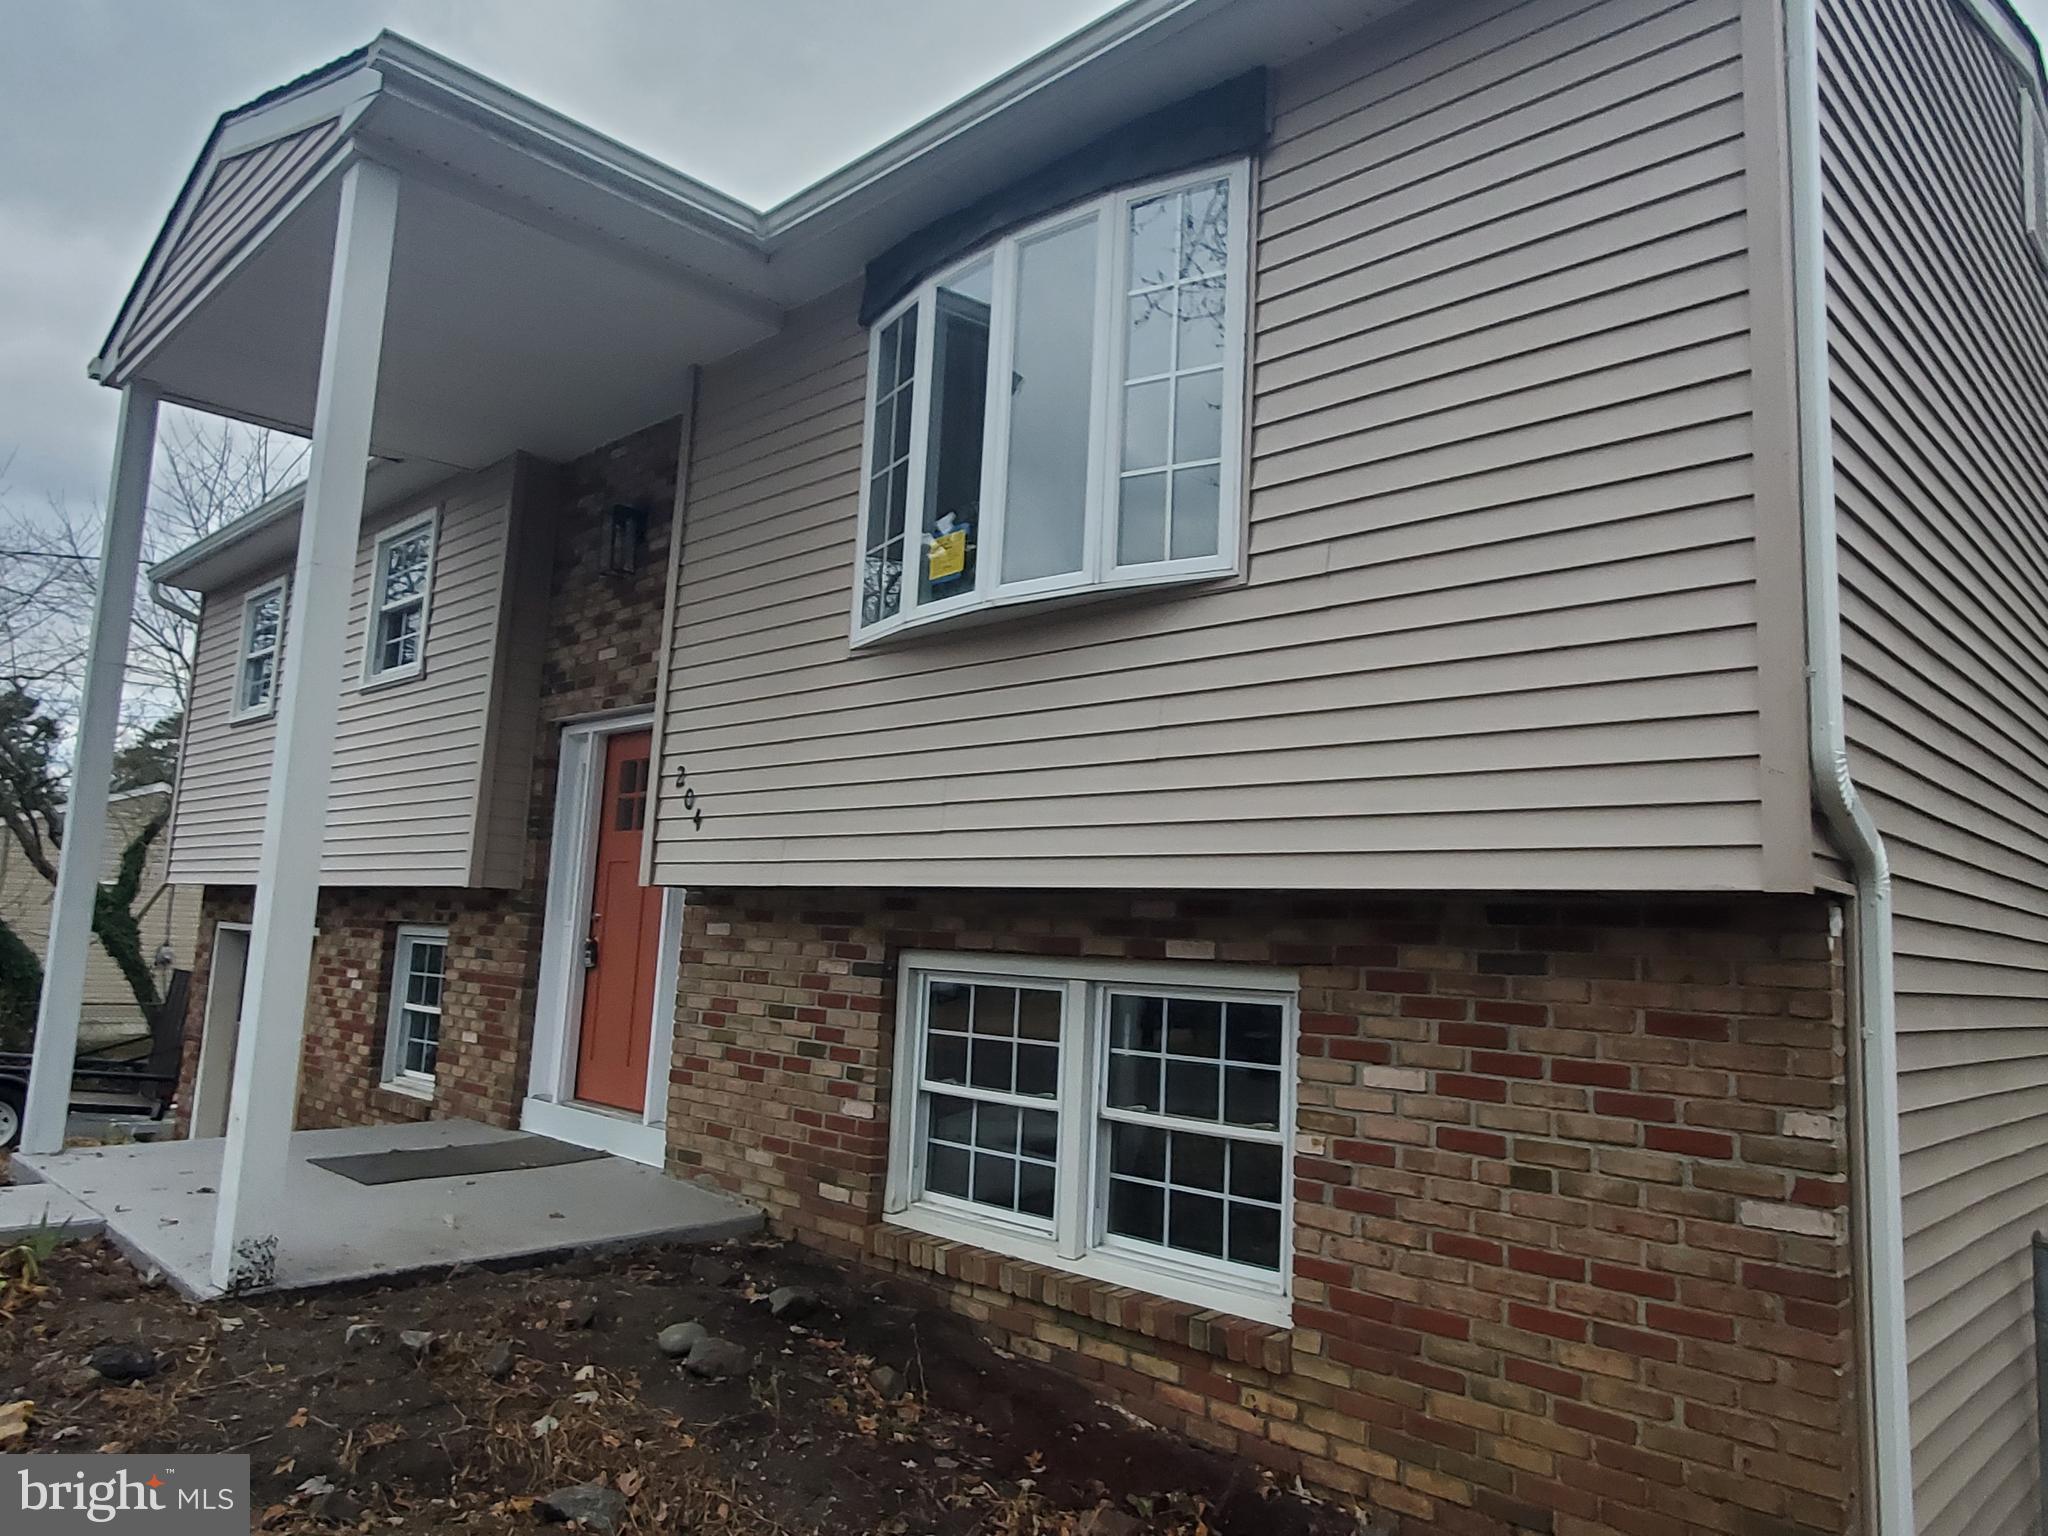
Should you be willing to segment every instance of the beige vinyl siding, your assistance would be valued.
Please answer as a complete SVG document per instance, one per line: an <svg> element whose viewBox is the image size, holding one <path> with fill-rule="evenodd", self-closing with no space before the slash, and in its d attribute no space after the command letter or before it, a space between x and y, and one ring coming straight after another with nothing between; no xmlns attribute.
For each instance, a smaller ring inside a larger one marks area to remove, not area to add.
<svg viewBox="0 0 2048 1536"><path fill-rule="evenodd" d="M145 297L127 321L121 349L130 356L142 356L190 301L200 294L222 268L325 162L341 140L344 123L336 116L219 161L155 268Z"/></svg>
<svg viewBox="0 0 2048 1536"><path fill-rule="evenodd" d="M1918 1516L1926 1536L2019 1536L2039 1529L2028 1238L2048 1221L2048 286L2023 224L2017 71L1994 41L1949 0L1828 0L1821 6L1824 150L1846 681L1853 771L1880 824L1894 868L1909 1349Z"/></svg>
<svg viewBox="0 0 2048 1536"><path fill-rule="evenodd" d="M555 467L524 456L515 461L509 579L500 609L490 735L484 746L485 782L478 804L478 859L474 885L513 889L524 879L529 815L533 797L540 730L540 682L551 631L534 617L547 611L555 529L536 509L560 505L559 477Z"/></svg>
<svg viewBox="0 0 2048 1536"><path fill-rule="evenodd" d="M174 968L191 968L196 943L201 891L165 884L167 839L161 832L147 855L133 910L137 918L144 959L152 962L160 947L170 947ZM146 1028L147 1022L124 975L95 936L89 936L81 1018L91 1045L128 1037ZM39 958L46 953L53 889L11 837L0 837L0 917ZM156 816L168 809L169 795L161 791L116 793L107 806L108 834L101 862L101 881L114 880L129 843Z"/></svg>
<svg viewBox="0 0 2048 1536"><path fill-rule="evenodd" d="M517 883L516 862L479 845L479 827L489 836L505 824L480 817L494 707L504 711L515 750L521 701L494 685L508 546L514 522L514 462L456 480L366 523L354 577L347 637L337 679L342 691L321 876L330 885L466 886L475 883ZM275 720L230 720L242 597L280 572L269 572L206 598L198 643L193 706L175 825L173 879L208 884L249 883L256 874ZM421 676L382 685L362 682L372 556L378 536L432 507L439 507ZM522 705L528 715L536 705L529 690Z"/></svg>
<svg viewBox="0 0 2048 1536"><path fill-rule="evenodd" d="M852 652L849 619L867 347L850 291L819 304L754 353L704 374L670 657L663 763L684 766L705 821L692 827L672 771L662 783L655 871L671 883L1161 886L1745 888L1810 881L1793 606L1761 601L1758 586L1798 572L1757 537L1790 538L1789 481L1772 477L1773 516L1760 518L1752 456L1785 416L1779 371L1752 372L1752 245L1776 261L1782 229L1748 214L1754 182L1780 168L1745 140L1744 122L1777 87L1776 60L1745 53L1768 3L1535 0L1448 8L1353 40L1275 78L1276 132L1257 174L1248 579L1046 610ZM1791 684L1767 690L1758 673L1773 655Z"/></svg>

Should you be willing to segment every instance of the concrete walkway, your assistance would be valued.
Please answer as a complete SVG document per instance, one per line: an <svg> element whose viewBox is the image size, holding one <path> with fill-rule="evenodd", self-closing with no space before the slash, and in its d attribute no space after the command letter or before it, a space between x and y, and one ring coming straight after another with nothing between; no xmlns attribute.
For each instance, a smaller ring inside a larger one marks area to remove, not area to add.
<svg viewBox="0 0 2048 1536"><path fill-rule="evenodd" d="M99 1235L106 1225L99 1216L75 1198L50 1185L0 1186L0 1250L48 1231L66 1241Z"/></svg>
<svg viewBox="0 0 2048 1536"><path fill-rule="evenodd" d="M498 1140L517 1134L462 1120L438 1121L293 1133L287 1182L288 1220L279 1235L276 1288L320 1286L466 1262L512 1259L560 1250L624 1245L657 1240L710 1242L757 1230L761 1214L748 1206L613 1156L553 1167L366 1186L308 1163L317 1157ZM12 1177L55 1190L104 1223L108 1235L139 1267L157 1267L180 1292L200 1300L215 1295L209 1264L224 1142L210 1139L15 1155Z"/></svg>

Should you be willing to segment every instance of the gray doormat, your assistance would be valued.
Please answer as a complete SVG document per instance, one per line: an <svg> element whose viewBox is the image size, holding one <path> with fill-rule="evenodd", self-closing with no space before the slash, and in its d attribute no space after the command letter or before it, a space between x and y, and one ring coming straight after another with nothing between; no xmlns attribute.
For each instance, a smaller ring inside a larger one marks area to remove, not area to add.
<svg viewBox="0 0 2048 1536"><path fill-rule="evenodd" d="M532 1169L570 1164L604 1157L600 1151L536 1135L523 1135L492 1141L309 1159L311 1165L343 1176L363 1185L377 1185L426 1179Z"/></svg>

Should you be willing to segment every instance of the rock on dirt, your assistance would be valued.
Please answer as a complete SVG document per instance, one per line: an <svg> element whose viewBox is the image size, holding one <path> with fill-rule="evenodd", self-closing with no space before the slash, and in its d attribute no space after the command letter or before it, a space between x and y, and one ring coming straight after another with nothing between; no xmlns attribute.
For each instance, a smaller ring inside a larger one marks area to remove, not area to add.
<svg viewBox="0 0 2048 1536"><path fill-rule="evenodd" d="M401 1330L398 1336L399 1343L417 1359L424 1360L435 1349L439 1336L430 1330L416 1329Z"/></svg>
<svg viewBox="0 0 2048 1536"><path fill-rule="evenodd" d="M479 1359L479 1366L487 1378L495 1382L503 1382L512 1375L515 1364L514 1348L510 1340L500 1340Z"/></svg>
<svg viewBox="0 0 2048 1536"><path fill-rule="evenodd" d="M710 1336L703 1324L693 1321L683 1321L666 1326L657 1337L657 1346L664 1355L677 1358L687 1357L697 1344Z"/></svg>
<svg viewBox="0 0 2048 1536"><path fill-rule="evenodd" d="M559 1489L542 1497L539 1502L542 1511L557 1521L577 1521L594 1530L608 1533L615 1532L626 1515L628 1500L615 1489L592 1484L582 1484Z"/></svg>
<svg viewBox="0 0 2048 1536"><path fill-rule="evenodd" d="M883 1400L893 1402L905 1396L907 1384L902 1372L893 1366L883 1365L875 1368L870 1374L870 1384Z"/></svg>
<svg viewBox="0 0 2048 1536"><path fill-rule="evenodd" d="M752 1355L744 1348L732 1342L714 1337L704 1337L693 1346L684 1364L693 1375L712 1380L744 1375L751 1369Z"/></svg>
<svg viewBox="0 0 2048 1536"><path fill-rule="evenodd" d="M721 1288L732 1285L739 1278L739 1272L733 1263L727 1259L714 1254L700 1254L693 1257L690 1264L690 1276L697 1284Z"/></svg>
<svg viewBox="0 0 2048 1536"><path fill-rule="evenodd" d="M789 1322L798 1322L814 1314L819 1308L819 1297L815 1291L802 1287L785 1286L772 1291L768 1298L769 1310L775 1318Z"/></svg>
<svg viewBox="0 0 2048 1536"><path fill-rule="evenodd" d="M595 1297L584 1294L563 1305L562 1326L571 1330L588 1329L594 1325L597 1315L597 1303Z"/></svg>
<svg viewBox="0 0 2048 1536"><path fill-rule="evenodd" d="M121 1385L147 1380L158 1371L158 1361L155 1352L130 1345L108 1344L96 1349L89 1358L90 1367L102 1378Z"/></svg>

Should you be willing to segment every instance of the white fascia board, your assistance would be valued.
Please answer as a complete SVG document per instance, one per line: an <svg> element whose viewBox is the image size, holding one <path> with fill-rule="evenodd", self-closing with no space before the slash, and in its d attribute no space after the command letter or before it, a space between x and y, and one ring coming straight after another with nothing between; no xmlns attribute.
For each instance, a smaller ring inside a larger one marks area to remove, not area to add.
<svg viewBox="0 0 2048 1536"><path fill-rule="evenodd" d="M837 171L831 173L758 215L762 237L776 243L810 220L844 202L934 150L966 134L1052 84L1125 47L1146 33L1163 32L1224 8L1236 0L1131 0L1126 4L1040 52L984 86L945 107Z"/></svg>
<svg viewBox="0 0 2048 1536"><path fill-rule="evenodd" d="M694 226L758 252L761 214L748 205L396 33L386 31L370 46L370 58L384 76L386 90L495 132L537 156L675 217L680 212Z"/></svg>
<svg viewBox="0 0 2048 1536"><path fill-rule="evenodd" d="M153 583L199 593L210 592L241 577L273 558L289 559L297 544L297 527L306 488L301 481L276 494L247 513L153 565L147 573ZM366 472L365 517L373 516L464 471L460 468L421 459L399 461L372 459ZM269 533L277 548L245 554L246 545Z"/></svg>
<svg viewBox="0 0 2048 1536"><path fill-rule="evenodd" d="M259 533L297 515L304 501L305 485L302 480L198 540L149 567L147 575L151 583L203 593L211 583L187 579L219 555Z"/></svg>

